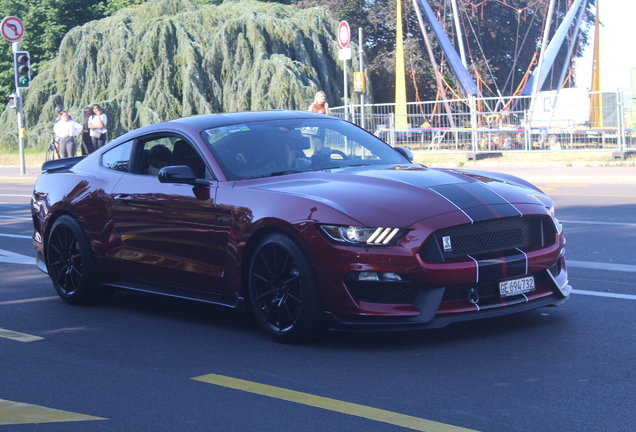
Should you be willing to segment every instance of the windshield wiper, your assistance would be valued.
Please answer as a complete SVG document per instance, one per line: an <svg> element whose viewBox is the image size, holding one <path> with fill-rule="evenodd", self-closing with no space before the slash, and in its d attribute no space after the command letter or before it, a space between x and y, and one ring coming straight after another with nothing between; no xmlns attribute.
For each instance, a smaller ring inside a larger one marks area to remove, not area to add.
<svg viewBox="0 0 636 432"><path fill-rule="evenodd" d="M277 176L295 173L299 173L304 171L296 170L284 170L282 171L272 172L272 173L268 175L273 176Z"/></svg>
<svg viewBox="0 0 636 432"><path fill-rule="evenodd" d="M338 166L331 166L329 167L317 167L306 170L309 171L320 171L327 170L340 169L344 167Z"/></svg>
<svg viewBox="0 0 636 432"><path fill-rule="evenodd" d="M253 179L269 177L275 176L279 176L289 174L304 172L305 171L295 170L284 170L282 171L278 171L266 174L259 175L247 177L243 177L243 179Z"/></svg>

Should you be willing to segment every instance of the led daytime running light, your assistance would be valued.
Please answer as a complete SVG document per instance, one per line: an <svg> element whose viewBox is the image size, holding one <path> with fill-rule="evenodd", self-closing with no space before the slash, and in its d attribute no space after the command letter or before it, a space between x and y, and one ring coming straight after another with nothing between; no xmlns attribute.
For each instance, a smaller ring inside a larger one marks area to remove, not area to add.
<svg viewBox="0 0 636 432"><path fill-rule="evenodd" d="M342 226L324 225L320 227L329 237L335 241L353 245L373 245L378 246L389 245L396 241L402 230L399 228L381 227L375 228L368 228L353 226Z"/></svg>

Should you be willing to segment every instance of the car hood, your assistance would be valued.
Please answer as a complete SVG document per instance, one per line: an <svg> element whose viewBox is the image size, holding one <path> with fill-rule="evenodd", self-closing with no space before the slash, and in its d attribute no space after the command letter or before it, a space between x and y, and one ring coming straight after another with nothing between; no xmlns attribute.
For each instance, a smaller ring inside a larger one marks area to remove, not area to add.
<svg viewBox="0 0 636 432"><path fill-rule="evenodd" d="M523 180L513 176L496 173L473 171L436 169L412 165L378 168L349 168L335 171L317 171L239 182L240 186L300 197L319 202L352 217L364 226L384 226L390 221L392 226L406 227L420 220L452 212L461 211L473 222L488 219L522 215L518 205L527 204L548 207L553 203L540 190Z"/></svg>

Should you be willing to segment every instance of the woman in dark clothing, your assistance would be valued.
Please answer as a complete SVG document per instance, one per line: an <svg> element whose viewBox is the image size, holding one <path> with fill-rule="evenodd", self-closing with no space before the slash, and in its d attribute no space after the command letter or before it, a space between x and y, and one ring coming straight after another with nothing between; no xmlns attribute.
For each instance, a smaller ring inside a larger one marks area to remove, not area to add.
<svg viewBox="0 0 636 432"><path fill-rule="evenodd" d="M90 130L90 135L92 140L93 146L96 150L102 147L106 144L107 140L107 116L102 111L99 105L96 104L92 106L92 114L89 118L88 123L88 127Z"/></svg>
<svg viewBox="0 0 636 432"><path fill-rule="evenodd" d="M83 154L89 154L95 151L90 135L90 130L88 126L88 122L90 117L93 113L92 108L87 106L83 111L84 119L83 123L82 144L82 150Z"/></svg>

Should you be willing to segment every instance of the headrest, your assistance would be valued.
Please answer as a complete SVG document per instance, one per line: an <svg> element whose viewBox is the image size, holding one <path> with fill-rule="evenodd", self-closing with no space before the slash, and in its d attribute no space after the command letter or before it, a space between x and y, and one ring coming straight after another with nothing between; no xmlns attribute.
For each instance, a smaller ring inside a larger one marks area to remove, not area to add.
<svg viewBox="0 0 636 432"><path fill-rule="evenodd" d="M287 143L289 147L293 150L305 150L310 149L311 145L310 138L302 135L300 131L296 130L293 130L288 133L287 138Z"/></svg>

